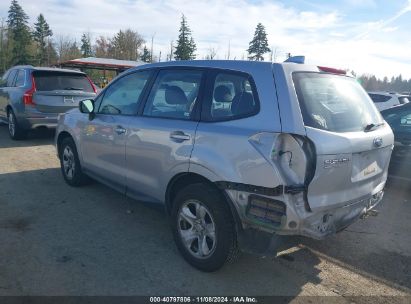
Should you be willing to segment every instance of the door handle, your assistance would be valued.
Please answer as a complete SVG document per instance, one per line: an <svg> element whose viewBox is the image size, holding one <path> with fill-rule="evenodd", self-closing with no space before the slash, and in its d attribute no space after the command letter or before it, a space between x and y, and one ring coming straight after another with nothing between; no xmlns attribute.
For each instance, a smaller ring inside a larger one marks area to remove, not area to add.
<svg viewBox="0 0 411 304"><path fill-rule="evenodd" d="M183 133L185 132L179 131L175 131L170 134L170 139L175 140L173 141L181 142L185 141L190 140L190 135Z"/></svg>
<svg viewBox="0 0 411 304"><path fill-rule="evenodd" d="M126 133L126 129L121 126L117 126L115 130L115 132L119 135L125 134Z"/></svg>

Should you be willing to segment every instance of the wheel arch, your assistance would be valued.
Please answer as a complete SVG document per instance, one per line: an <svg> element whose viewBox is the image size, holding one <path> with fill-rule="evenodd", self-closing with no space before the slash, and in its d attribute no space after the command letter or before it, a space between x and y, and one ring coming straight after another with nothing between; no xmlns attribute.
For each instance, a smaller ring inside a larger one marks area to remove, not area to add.
<svg viewBox="0 0 411 304"><path fill-rule="evenodd" d="M9 104L8 103L5 109L6 109L6 114L8 114L11 109L13 112L13 109L11 105Z"/></svg>
<svg viewBox="0 0 411 304"><path fill-rule="evenodd" d="M58 155L59 158L60 156L60 146L62 142L65 138L72 138L75 143L74 137L67 131L63 131L58 134L58 135L56 143Z"/></svg>
<svg viewBox="0 0 411 304"><path fill-rule="evenodd" d="M179 190L189 185L199 183L203 183L216 190L225 198L224 202L229 208L231 214L235 222L236 230L241 229L242 226L240 218L234 205L229 196L222 189L218 188L216 184L205 177L199 174L191 172L184 172L176 175L171 179L167 186L165 197L165 208L168 215L172 214L171 213L173 201Z"/></svg>

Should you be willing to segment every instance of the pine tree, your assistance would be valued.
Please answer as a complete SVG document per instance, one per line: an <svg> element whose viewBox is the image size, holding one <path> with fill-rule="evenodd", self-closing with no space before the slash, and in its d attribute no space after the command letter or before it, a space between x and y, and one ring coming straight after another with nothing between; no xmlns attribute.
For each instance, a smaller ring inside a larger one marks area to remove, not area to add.
<svg viewBox="0 0 411 304"><path fill-rule="evenodd" d="M192 36L191 35L191 31L187 23L187 21L184 15L182 15L182 19L181 24L179 31L179 36L177 41L177 45L175 48L174 54L175 60L190 60L195 59L196 55L195 54L196 49L196 45Z"/></svg>
<svg viewBox="0 0 411 304"><path fill-rule="evenodd" d="M144 46L143 52L140 58L141 61L146 62L147 62L147 63L151 61L151 55L146 46Z"/></svg>
<svg viewBox="0 0 411 304"><path fill-rule="evenodd" d="M85 33L84 32L81 38L81 45L80 49L83 57L91 57L92 55L92 51L90 35Z"/></svg>
<svg viewBox="0 0 411 304"><path fill-rule="evenodd" d="M12 40L13 46L12 52L13 54L12 64L26 64L30 62L30 58L28 48L32 41L28 24L29 17L24 11L22 7L18 4L17 0L12 0L8 13L7 23L11 40Z"/></svg>
<svg viewBox="0 0 411 304"><path fill-rule="evenodd" d="M252 40L249 44L249 47L247 51L249 55L249 60L263 61L264 59L263 55L271 51L269 47L268 46L267 33L266 35L265 27L260 23L259 22L256 28L254 36Z"/></svg>
<svg viewBox="0 0 411 304"><path fill-rule="evenodd" d="M38 47L38 60L41 66L45 63L48 63L48 49L49 51L47 38L52 36L53 35L52 31L49 26L44 17L41 13L37 19L37 21L34 25L34 29L33 38L36 43L37 43Z"/></svg>

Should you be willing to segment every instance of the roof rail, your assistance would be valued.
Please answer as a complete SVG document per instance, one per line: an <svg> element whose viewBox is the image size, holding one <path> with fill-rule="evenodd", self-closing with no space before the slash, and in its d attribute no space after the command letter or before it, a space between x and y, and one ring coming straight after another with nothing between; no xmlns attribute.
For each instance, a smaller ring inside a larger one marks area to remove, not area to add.
<svg viewBox="0 0 411 304"><path fill-rule="evenodd" d="M305 60L305 56L293 56L291 58L290 56L287 60L283 61L285 62L293 63L304 64Z"/></svg>

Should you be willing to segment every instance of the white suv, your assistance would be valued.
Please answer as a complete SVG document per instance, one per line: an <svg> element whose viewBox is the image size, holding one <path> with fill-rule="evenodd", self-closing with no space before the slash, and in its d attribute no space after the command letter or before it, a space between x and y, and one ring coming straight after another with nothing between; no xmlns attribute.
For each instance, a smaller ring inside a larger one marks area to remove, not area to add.
<svg viewBox="0 0 411 304"><path fill-rule="evenodd" d="M381 111L398 105L405 104L410 102L407 95L397 94L398 93L384 92L368 92L369 95L375 104L377 108Z"/></svg>

